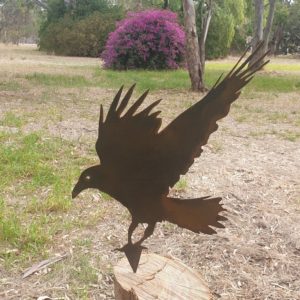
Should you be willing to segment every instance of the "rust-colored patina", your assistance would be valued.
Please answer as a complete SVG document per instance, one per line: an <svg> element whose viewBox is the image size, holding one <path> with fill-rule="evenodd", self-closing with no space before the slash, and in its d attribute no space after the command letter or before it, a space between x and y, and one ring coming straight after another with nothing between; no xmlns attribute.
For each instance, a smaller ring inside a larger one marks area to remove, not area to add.
<svg viewBox="0 0 300 300"><path fill-rule="evenodd" d="M151 110L161 101L156 101L143 110L137 111L149 92L143 93L135 103L128 108L128 104L134 89L133 85L121 100L122 88L117 92L105 119L102 105L100 110L99 133L96 148L101 164L86 169L81 175L72 193L73 198L86 188L95 188L108 194L120 202L130 211L132 218L128 231L128 243L118 250L125 252L133 271L136 272L143 247L142 242L153 234L156 223L165 220L197 233L214 234L215 230L210 227L225 228L221 222L227 219L218 213L224 211L220 198L205 197L193 199L176 199L168 196L169 190L179 179L181 174L185 174L193 163L195 158L199 157L202 151L202 146L206 144L211 133L217 130L218 126L216 122L228 114L231 103L239 97L241 89L252 79L254 73L263 67L267 62L255 69L246 66L255 52L240 65L243 55L236 65L221 82L221 76L214 86L204 98L182 113L166 127L160 131L161 120L158 116L160 112ZM131 236L139 223L148 223L142 238L133 244ZM266 54L259 58L258 62L262 61Z"/></svg>

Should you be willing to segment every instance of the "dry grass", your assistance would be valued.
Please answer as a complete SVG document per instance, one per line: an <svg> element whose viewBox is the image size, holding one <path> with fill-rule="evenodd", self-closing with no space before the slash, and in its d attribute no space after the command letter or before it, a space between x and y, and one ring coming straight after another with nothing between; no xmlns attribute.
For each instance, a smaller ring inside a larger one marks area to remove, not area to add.
<svg viewBox="0 0 300 300"><path fill-rule="evenodd" d="M299 113L300 109L299 92L281 93L272 92L248 92L234 105L230 115L220 123L220 129L211 138L202 155L173 192L183 197L192 197L208 195L222 196L229 220L224 230L219 230L216 236L198 235L166 223L159 224L154 235L147 242L150 251L175 256L202 273L206 279L216 299L291 299L300 299L300 225L299 221L300 207L299 180L300 176ZM86 191L67 208L57 207L50 211L48 206L39 206L49 193L51 185L29 192L25 188L26 179L20 178L12 185L6 185L1 191L0 198L6 202L1 214L18 212L17 216L23 229L30 228L31 219L38 221L44 233L35 228L23 235L34 239L45 237L35 250L22 248L19 242L0 241L0 299L34 299L42 295L63 299L113 299L112 267L122 255L111 250L124 243L130 216L118 203L95 191ZM40 136L51 145L57 137L65 145L56 150L58 158L42 161L56 172L56 167L65 164L76 168L68 179L75 182L78 170L82 169L96 161L94 146L97 133L99 101L107 108L115 92L115 88L72 86L45 86L23 77L44 71L47 74L90 77L99 61L92 59L47 56L32 49L0 46L0 82L7 82L8 86L0 88L0 142L9 147L30 133L38 131ZM165 99L160 105L165 124L197 100L199 95L183 91L160 90L151 93L148 102L161 98ZM25 280L21 279L21 272L32 264L57 254L68 253L68 258ZM68 198L69 191L62 190L59 195ZM299 60L292 63L300 67ZM18 193L22 188L27 194Z"/></svg>

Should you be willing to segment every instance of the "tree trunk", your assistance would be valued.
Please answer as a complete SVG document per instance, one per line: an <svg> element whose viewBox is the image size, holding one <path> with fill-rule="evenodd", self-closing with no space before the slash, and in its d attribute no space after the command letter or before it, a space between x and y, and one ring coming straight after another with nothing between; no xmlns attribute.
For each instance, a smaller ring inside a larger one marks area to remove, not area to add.
<svg viewBox="0 0 300 300"><path fill-rule="evenodd" d="M257 58L267 51L270 34L272 26L275 8L275 1L277 0L269 0L269 10L268 14L267 21L265 28L263 29L264 4L264 0L255 0L255 15L254 32L254 36L252 42L252 52L255 50L259 43L263 42L263 46L261 48L249 63L249 66L256 67L258 67L255 62ZM265 63L262 60L260 64L261 64Z"/></svg>
<svg viewBox="0 0 300 300"><path fill-rule="evenodd" d="M212 13L212 0L210 0L206 2L207 7L207 11L205 15L205 16L202 17L201 32L199 38L199 42L200 60L202 68L202 74L204 74L205 70L205 45L208 31L211 19Z"/></svg>
<svg viewBox="0 0 300 300"><path fill-rule="evenodd" d="M268 48L269 39L272 26L274 16L275 6L275 0L269 0L269 11L266 25L263 31L263 39L264 41L263 52L266 52Z"/></svg>
<svg viewBox="0 0 300 300"><path fill-rule="evenodd" d="M168 9L169 7L169 0L164 0L163 9Z"/></svg>
<svg viewBox="0 0 300 300"><path fill-rule="evenodd" d="M270 55L274 55L274 56L279 53L278 52L279 46L282 40L283 36L283 27L282 25L278 25L275 30L274 33L272 40L270 43Z"/></svg>
<svg viewBox="0 0 300 300"><path fill-rule="evenodd" d="M279 51L280 46L282 43L284 36L284 30L282 26L281 26L279 30L278 34L276 38L275 49L274 55L279 54L280 50Z"/></svg>
<svg viewBox="0 0 300 300"><path fill-rule="evenodd" d="M199 50L198 38L197 34L195 18L195 10L193 0L183 0L184 22L185 26L186 40L186 57L189 74L191 81L191 87L193 91L204 91L203 73L200 59Z"/></svg>
<svg viewBox="0 0 300 300"><path fill-rule="evenodd" d="M252 53L262 41L263 39L263 25L264 5L264 1L262 0L255 0L255 9L254 28L254 35L252 41ZM261 55L262 50L263 46L259 52L250 60L249 65L255 67L255 62Z"/></svg>

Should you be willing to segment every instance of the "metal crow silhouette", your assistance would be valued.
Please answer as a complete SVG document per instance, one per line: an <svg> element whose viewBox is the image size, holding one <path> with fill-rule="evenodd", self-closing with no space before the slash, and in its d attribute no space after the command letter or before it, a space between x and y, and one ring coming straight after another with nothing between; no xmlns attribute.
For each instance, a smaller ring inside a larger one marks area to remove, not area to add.
<svg viewBox="0 0 300 300"><path fill-rule="evenodd" d="M156 223L166 220L197 233L214 234L215 230L210 227L225 228L221 222L227 219L218 214L225 210L220 203L221 198L215 198L205 197L185 200L168 197L169 190L179 179L181 174L185 174L193 163L195 158L199 157L202 151L202 146L206 144L211 133L217 130L218 126L216 122L228 114L231 103L239 97L241 89L252 79L254 73L263 67L268 61L256 68L246 67L255 52L241 64L242 56L234 67L222 81L220 77L214 86L206 96L181 114L166 127L160 131L161 121L158 117L159 111L151 112L153 108L157 106L160 100L153 103L138 113L139 108L148 94L148 90L142 94L134 104L128 108L128 104L134 89L134 85L129 89L121 101L122 86L117 93L110 107L105 120L102 104L100 109L99 132L96 148L101 164L89 168L83 171L71 194L73 198L86 188L95 188L108 194L123 204L131 212L132 220L128 230L128 243L118 250L125 252L133 271L136 272L143 247L142 242L153 234ZM148 224L141 239L135 243L132 242L132 234L140 222ZM256 66L262 62L267 53L257 60Z"/></svg>

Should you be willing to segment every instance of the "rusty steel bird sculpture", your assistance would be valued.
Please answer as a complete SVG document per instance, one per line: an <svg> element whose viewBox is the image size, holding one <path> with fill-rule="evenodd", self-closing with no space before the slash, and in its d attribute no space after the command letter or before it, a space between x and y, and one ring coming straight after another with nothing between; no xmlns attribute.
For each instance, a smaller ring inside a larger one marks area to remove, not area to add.
<svg viewBox="0 0 300 300"><path fill-rule="evenodd" d="M189 168L197 157L203 152L202 147L206 144L211 133L217 130L218 126L216 122L228 114L231 103L239 97L241 90L252 78L254 73L262 68L268 61L262 64L263 60L267 53L260 57L254 65L260 65L254 69L247 66L255 52L241 63L246 51L234 67L222 81L220 77L214 86L206 96L181 114L161 131L161 120L158 116L160 111L151 112L153 108L157 106L160 100L153 103L143 110L138 111L149 91L142 94L135 103L128 108L128 104L134 89L134 84L121 100L122 87L118 90L105 119L102 104L100 109L99 136L96 145L96 150L100 160L100 164L89 168L83 171L71 194L73 198L86 188L94 188L107 193L124 205L129 211L133 219L128 230L128 243L118 250L125 252L133 271L136 272L143 247L141 243L153 234L156 223L166 220L197 233L213 234L217 232L212 227L225 228L221 222L227 219L219 213L225 210L220 202L221 198L205 197L185 200L168 197L169 190ZM148 225L139 241L133 243L132 235L139 223L147 223Z"/></svg>

